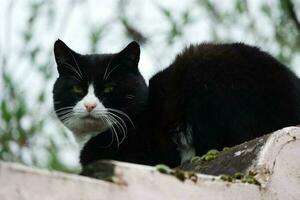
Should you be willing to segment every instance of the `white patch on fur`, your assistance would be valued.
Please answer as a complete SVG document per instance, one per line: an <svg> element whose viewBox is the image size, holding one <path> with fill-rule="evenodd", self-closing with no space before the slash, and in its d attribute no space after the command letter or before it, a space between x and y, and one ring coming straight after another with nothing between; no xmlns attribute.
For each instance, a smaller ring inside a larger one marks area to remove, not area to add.
<svg viewBox="0 0 300 200"><path fill-rule="evenodd" d="M99 134L99 132L91 132L83 134L79 134L75 132L73 132L73 134L78 145L80 150L84 149L83 148L86 143L87 142L93 137Z"/></svg>
<svg viewBox="0 0 300 200"><path fill-rule="evenodd" d="M105 113L106 109L100 100L96 97L93 85L89 85L88 92L73 108L74 115L65 123L65 126L69 128L72 132L81 150L85 143L89 140L96 135L105 131L111 126L105 121L102 121L99 115L101 113ZM85 104L94 104L97 106L90 112L88 112L85 107Z"/></svg>
<svg viewBox="0 0 300 200"><path fill-rule="evenodd" d="M195 149L193 145L192 129L188 124L186 129L185 132L181 131L178 132L175 139L176 140L177 148L180 152L181 156L181 164L191 159L196 153L195 154ZM177 129L179 130L179 128Z"/></svg>

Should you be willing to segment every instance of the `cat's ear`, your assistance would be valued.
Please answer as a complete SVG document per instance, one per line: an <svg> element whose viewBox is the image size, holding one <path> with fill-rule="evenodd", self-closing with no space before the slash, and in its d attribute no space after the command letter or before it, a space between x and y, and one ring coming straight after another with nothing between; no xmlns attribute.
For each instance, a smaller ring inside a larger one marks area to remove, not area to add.
<svg viewBox="0 0 300 200"><path fill-rule="evenodd" d="M59 73L59 75L64 75L70 73L72 73L72 69L71 71L70 68L74 67L76 68L79 62L75 60L78 60L80 55L71 49L62 41L58 39L54 44L54 52L55 58L57 65L57 69Z"/></svg>
<svg viewBox="0 0 300 200"><path fill-rule="evenodd" d="M134 41L133 41L124 48L119 54L120 58L124 64L125 63L128 67L131 67L135 69L136 71L138 68L138 64L140 57L140 47L138 43Z"/></svg>

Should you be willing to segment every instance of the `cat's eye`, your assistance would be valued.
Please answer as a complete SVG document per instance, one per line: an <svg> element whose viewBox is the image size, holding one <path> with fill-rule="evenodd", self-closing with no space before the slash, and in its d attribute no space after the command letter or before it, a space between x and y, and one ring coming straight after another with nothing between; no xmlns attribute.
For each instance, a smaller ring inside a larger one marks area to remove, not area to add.
<svg viewBox="0 0 300 200"><path fill-rule="evenodd" d="M104 93L109 93L113 91L114 89L115 88L111 85L107 85L104 89Z"/></svg>
<svg viewBox="0 0 300 200"><path fill-rule="evenodd" d="M83 88L82 87L78 85L74 85L73 87L73 91L78 94L82 94L83 92Z"/></svg>

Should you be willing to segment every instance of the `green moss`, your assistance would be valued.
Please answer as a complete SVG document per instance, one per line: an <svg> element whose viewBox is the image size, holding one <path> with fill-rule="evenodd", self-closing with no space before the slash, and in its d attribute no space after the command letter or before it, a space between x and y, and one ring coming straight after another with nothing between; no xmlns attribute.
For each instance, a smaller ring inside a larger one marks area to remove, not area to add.
<svg viewBox="0 0 300 200"><path fill-rule="evenodd" d="M244 174L239 172L234 174L234 176L225 175L221 175L220 178L221 180L229 182L236 182L234 181L239 180L243 183L253 184L261 186L259 185L261 185L259 181L254 177L257 173L252 171L250 171L246 174Z"/></svg>
<svg viewBox="0 0 300 200"><path fill-rule="evenodd" d="M169 174L174 176L181 181L185 181L187 177L186 174L186 172L180 170L177 170L173 171Z"/></svg>
<svg viewBox="0 0 300 200"><path fill-rule="evenodd" d="M203 167L204 166L198 165L195 167L196 172L197 171L201 171Z"/></svg>
<svg viewBox="0 0 300 200"><path fill-rule="evenodd" d="M188 179L196 183L198 179L198 178L196 174L197 173L182 171L184 170L177 170L179 169L173 170L168 167L168 166L162 164L156 165L156 169L161 173L174 176L175 177L179 180L182 181L186 181L184 180Z"/></svg>
<svg viewBox="0 0 300 200"><path fill-rule="evenodd" d="M197 156L194 156L193 158L192 156L191 163L195 163L201 160L201 157Z"/></svg>
<svg viewBox="0 0 300 200"><path fill-rule="evenodd" d="M159 164L155 166L158 171L164 174L168 174L172 171L171 170L167 165L161 164Z"/></svg>
<svg viewBox="0 0 300 200"><path fill-rule="evenodd" d="M244 176L241 180L242 183L247 183L252 184L261 185L260 183L255 177L257 174L257 172L251 171L249 171L247 175Z"/></svg>
<svg viewBox="0 0 300 200"><path fill-rule="evenodd" d="M248 171L248 175L251 176L256 176L257 174L257 172L251 171L252 170Z"/></svg>
<svg viewBox="0 0 300 200"><path fill-rule="evenodd" d="M218 155L219 151L215 149L211 149L213 150L209 150L207 153L207 155L216 155L214 156Z"/></svg>
<svg viewBox="0 0 300 200"><path fill-rule="evenodd" d="M198 179L198 175L197 177L196 173L190 172L188 172L188 178L194 182L196 183Z"/></svg>
<svg viewBox="0 0 300 200"><path fill-rule="evenodd" d="M223 151L227 151L231 148L228 147L225 147L224 146Z"/></svg>
<svg viewBox="0 0 300 200"><path fill-rule="evenodd" d="M227 175L221 175L220 178L221 180L229 182L233 182L234 180L235 179L231 176Z"/></svg>
<svg viewBox="0 0 300 200"><path fill-rule="evenodd" d="M201 160L206 161L210 161L216 158L219 153L219 151L215 149L213 149L209 151L208 150L207 154L203 155L201 158Z"/></svg>
<svg viewBox="0 0 300 200"><path fill-rule="evenodd" d="M203 161L210 161L216 158L216 156L212 155L207 155L203 157Z"/></svg>
<svg viewBox="0 0 300 200"><path fill-rule="evenodd" d="M256 178L255 180L255 177L247 175L241 179L241 182L244 183L253 184L261 186L259 185L261 185L259 181L258 182Z"/></svg>
<svg viewBox="0 0 300 200"><path fill-rule="evenodd" d="M245 176L243 173L238 172L234 174L234 178L240 180Z"/></svg>

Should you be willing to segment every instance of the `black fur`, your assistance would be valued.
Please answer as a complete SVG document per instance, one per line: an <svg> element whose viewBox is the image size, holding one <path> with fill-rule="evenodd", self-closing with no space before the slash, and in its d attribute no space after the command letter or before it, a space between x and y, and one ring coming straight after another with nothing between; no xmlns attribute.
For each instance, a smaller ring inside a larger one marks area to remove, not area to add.
<svg viewBox="0 0 300 200"><path fill-rule="evenodd" d="M152 165L154 164L163 163L172 167L180 164L180 154L178 147L173 138L180 132L185 133L189 125L192 131L193 143L197 155L201 155L211 149L220 149L228 146L232 146L284 127L299 124L300 118L300 83L298 77L287 68L271 56L255 47L239 43L232 44L203 44L191 46L182 52L169 67L155 75L149 82L149 88L146 87L144 80L137 69L138 57L129 57L126 53L114 54L83 55L76 54L80 66L84 72L86 81L93 81L98 92L97 96L103 101L105 106L119 109L125 112L134 120L135 129L126 121L129 132L125 140L119 147L115 144L108 148L100 148L111 140L111 134L107 131L96 136L87 142L81 153L80 159L83 166L99 159L111 159ZM75 81L69 78L70 71L65 71L59 68L59 59L57 59L60 76L54 86L54 101L64 101L63 105L54 105L57 110L61 106L74 105L78 99L68 92L68 87ZM111 75L111 79L117 87L116 93L112 97L101 96L101 88L104 83L98 79L103 75L105 68L112 57L114 57L113 62L120 63L125 66ZM133 55L139 55L139 49L136 43L132 43ZM61 40L55 43L56 56L61 48ZM125 98L127 94L135 95L134 101L130 102Z"/></svg>
<svg viewBox="0 0 300 200"><path fill-rule="evenodd" d="M141 138L145 136L135 131L143 124L141 121L142 120L148 97L148 90L145 82L138 70L138 64L140 51L139 46L136 42L132 42L121 52L114 54L105 54L81 55L73 51L69 48L61 41L57 40L54 45L54 49L59 75L54 85L53 94L54 102L54 107L56 111L67 106L73 106L86 95L89 82L94 85L96 96L99 98L106 108L111 108L118 109L126 113L133 121L134 127L126 117L120 115L127 125L128 130L128 134L124 142L118 148L115 142L108 148L103 148L112 141L112 135L110 131L100 134L89 141L84 147L81 152L80 159L81 164L85 165L93 161L100 159L113 159L131 162L145 163L149 163L148 159L143 152L146 149L144 143L146 140ZM81 85L85 90L82 95L78 95L72 92L72 87L77 84ZM103 80L106 68L109 64L110 68L106 72L108 73L112 68L118 64L122 65L117 68L110 75L107 80ZM107 95L103 91L105 84L113 84L115 88L113 92ZM79 75L68 67L66 63L75 67L79 67L83 75L83 79L81 82ZM127 98L129 94L133 98ZM58 117L60 117L59 113L57 112Z"/></svg>
<svg viewBox="0 0 300 200"><path fill-rule="evenodd" d="M171 156L176 151L176 147L169 138L174 134L171 130L179 126L183 131L189 124L192 128L194 144L197 155L201 155L212 149L220 149L232 146L287 126L297 125L300 121L300 83L298 77L282 64L266 53L257 48L240 43L232 44L203 44L191 46L183 51L168 68L157 74L150 80L149 99L153 111L153 117L155 128L153 132L155 143L162 144L157 146L155 156L161 162L174 166L179 165L178 156Z"/></svg>

